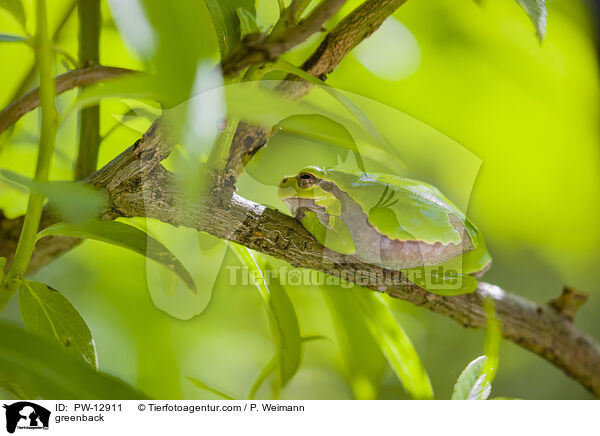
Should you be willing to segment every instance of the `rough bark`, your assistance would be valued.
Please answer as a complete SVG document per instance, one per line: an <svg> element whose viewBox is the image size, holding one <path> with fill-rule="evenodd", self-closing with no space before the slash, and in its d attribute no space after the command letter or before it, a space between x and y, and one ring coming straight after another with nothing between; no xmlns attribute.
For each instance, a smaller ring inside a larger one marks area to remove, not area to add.
<svg viewBox="0 0 600 436"><path fill-rule="evenodd" d="M170 175L159 166L153 170L152 177L144 179L132 192L133 186L113 197L113 210L123 216L148 216L179 226L194 228L286 261L296 267L309 268L328 273L352 282L359 282L368 288L412 303L453 319L465 327L485 328L486 318L482 303L487 295L494 301L503 337L541 356L578 381L596 395L600 396L600 346L593 338L578 330L570 316L565 316L549 305L539 305L487 283L480 281L477 291L472 294L450 297L435 295L404 281L393 284L383 284L375 278L395 274L351 257L341 255L323 247L293 218L234 194L228 202L223 199L205 199L191 203L180 195L170 180Z"/></svg>
<svg viewBox="0 0 600 436"><path fill-rule="evenodd" d="M236 75L249 65L273 61L281 55L307 39L311 35L322 30L323 26L344 4L346 0L323 0L308 16L294 25L274 34L251 34L246 36L240 45L229 54L222 64L222 68L224 76L232 76Z"/></svg>
<svg viewBox="0 0 600 436"><path fill-rule="evenodd" d="M177 187L170 173L161 166L160 162L169 148L168 139L156 124L143 138L92 176L88 181L95 187L106 192L110 203L102 218L146 216L177 226L190 227L242 245L288 262L293 266L318 270L410 302L455 320L465 327L484 328L486 321L481 301L489 295L494 301L503 337L539 355L561 369L595 394L600 396L600 345L574 325L571 313L568 317L551 305L539 305L482 281L474 294L451 297L444 297L430 293L400 278L397 274L363 262L355 258L336 253L321 246L294 218L243 198L226 190L213 190L211 195L194 199L187 198ZM38 267L76 244L78 240L59 238L37 247L31 268ZM3 226L10 222L9 231L0 234L1 248L18 234L19 220L2 220ZM43 221L49 225L55 220L47 213ZM381 277L392 278L389 283L382 282Z"/></svg>
<svg viewBox="0 0 600 436"><path fill-rule="evenodd" d="M395 273L324 248L294 219L277 211L245 199L232 192L235 176L216 174L212 191L201 198L187 198L177 189L172 176L159 164L169 153L174 142L164 118L155 122L142 138L111 162L88 178L88 183L107 194L109 204L100 218L111 219L119 217L147 216L175 225L193 228L287 261L294 266L322 271L407 301L453 319L466 327L485 328L485 314L481 303L487 296L494 300L498 318L505 338L539 355L561 369L595 394L600 396L600 344L573 325L573 316L579 302L571 300L572 291L549 305L539 305L482 281L474 294L451 297L444 297L432 294L404 280ZM334 28L303 67L308 73L324 78L350 50L375 30L404 0L367 0ZM267 140L263 129L243 124L238 130L230 160L239 162L231 167L239 169ZM65 74L57 79L57 92L123 74L126 70L92 67ZM78 240L67 238L44 238L37 246L29 270L35 270L76 245ZM0 211L0 256L11 258L19 236L22 218L8 219ZM0 132L37 105L37 93L33 91L0 113ZM311 84L291 77L296 83L287 82L279 88L290 98L299 98L310 90ZM50 211L45 211L41 226L45 227L57 221ZM394 278L390 283L381 282L381 277Z"/></svg>
<svg viewBox="0 0 600 436"><path fill-rule="evenodd" d="M406 2L406 0L371 0L363 3L350 13L328 33L315 51L303 64L301 68L308 73L324 81L350 51L377 30L390 15ZM246 164L267 141L270 135L270 128L247 124L242 122L236 132L230 150L226 168L231 172L239 175L243 170ZM295 100L300 99L310 92L314 85L292 74L288 74L277 88L283 97Z"/></svg>

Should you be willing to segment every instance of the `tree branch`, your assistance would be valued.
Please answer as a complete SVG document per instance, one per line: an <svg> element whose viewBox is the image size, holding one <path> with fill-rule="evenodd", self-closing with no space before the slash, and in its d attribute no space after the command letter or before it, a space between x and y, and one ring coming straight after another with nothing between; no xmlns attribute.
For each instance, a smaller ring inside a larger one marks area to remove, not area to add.
<svg viewBox="0 0 600 436"><path fill-rule="evenodd" d="M600 397L600 345L592 338L579 330L568 317L563 316L548 305L540 305L481 281L475 293L453 297L444 297L430 293L412 284L398 279L398 274L324 248L293 218L234 194L229 201L219 198L191 201L183 197L168 172L156 165L148 176L127 184L127 189L116 188L109 194L112 200L111 210L119 216L147 216L178 226L190 227L239 244L286 261L294 266L322 271L369 288L412 303L453 319L465 327L486 328L486 317L482 304L484 298L489 295L494 301L503 337L549 361ZM395 277L393 284L384 284L380 277ZM114 167L111 172L120 173Z"/></svg>
<svg viewBox="0 0 600 436"><path fill-rule="evenodd" d="M310 74L323 80L332 72L346 55L355 47L377 30L388 17L408 0L367 0L351 12L339 23L327 35L312 55L302 64L302 69ZM263 127L242 122L237 130L232 143L226 168L233 174L240 175L246 164L267 141L270 135L270 129ZM296 100L302 98L311 90L314 85L292 74L288 74L276 89L285 97Z"/></svg>
<svg viewBox="0 0 600 436"><path fill-rule="evenodd" d="M403 279L399 274L332 251L319 244L296 219L223 190L214 189L215 195L198 199L187 198L179 189L171 174L160 165L161 159L168 153L170 140L157 121L143 138L89 178L89 183L107 194L110 204L103 215L104 219L143 216L154 218L173 225L193 228L242 245L285 261L297 267L314 269L415 304L455 320L465 327L486 328L486 318L482 303L487 295L494 301L503 337L542 357L579 382L594 394L600 396L600 346L593 338L577 329L569 316L565 316L552 305L540 305L481 281L475 293L452 297L444 297L430 293ZM38 267L77 244L78 240L67 238L44 238L38 245L31 266ZM0 226L12 221L12 235L18 235L18 220L0 221ZM3 231L0 235L0 248L4 248L4 238L12 239L11 234ZM48 225L57 220L46 213L43 224Z"/></svg>
<svg viewBox="0 0 600 436"><path fill-rule="evenodd" d="M36 77L36 66L34 63L23 77L23 79L17 89L13 94L11 99L9 101L11 102L15 100L25 93L29 88ZM53 43L56 43L59 38L61 33L76 7L77 0L72 0L71 2L64 11L53 33L52 38Z"/></svg>
<svg viewBox="0 0 600 436"><path fill-rule="evenodd" d="M55 78L56 95L58 95L78 87L85 86L127 74L132 73L132 70L114 67L96 65L70 71ZM35 89L26 94L13 102L0 112L0 134L27 113L38 107L40 103L39 96L39 89Z"/></svg>
<svg viewBox="0 0 600 436"><path fill-rule="evenodd" d="M312 55L305 62L301 68L315 76L324 79L352 49L369 36L398 8L407 0L367 0L349 14L330 32ZM317 31L316 23L323 23L341 7L342 2L325 1L308 18L274 38L273 46L278 48L272 52L273 60ZM55 79L57 95L78 87L87 86L134 72L127 69L97 65L93 65L62 74ZM250 158L268 140L267 130L259 126L250 126L242 122L232 144L229 167L239 172ZM39 97L37 88L10 104L0 112L0 134L27 113L39 106ZM255 63L265 62L267 60L251 55L233 55L238 52L244 52L245 44L243 40L230 56L222 61L221 68L226 76L231 75L238 70L239 62L245 66ZM284 94L290 98L297 99L307 94L313 85L290 73L278 88ZM287 37L292 42L285 42Z"/></svg>
<svg viewBox="0 0 600 436"><path fill-rule="evenodd" d="M323 0L311 13L311 14L296 25L270 35L260 34L249 34L242 41L222 62L223 75L229 77L234 76L250 65L274 61L282 54L304 41L313 34L321 30L323 25L338 11L346 0Z"/></svg>
<svg viewBox="0 0 600 436"><path fill-rule="evenodd" d="M350 50L379 27L386 17L407 0L368 0L353 11L329 33L336 36L326 38L303 65L322 65L316 72L324 68L328 71L333 70ZM246 163L261 146L266 142L268 129L242 122L236 132L229 155L228 169L233 169L232 174L240 174ZM68 72L56 78L56 95L81 86L85 86L134 72L130 70L96 65ZM29 266L29 271L34 271L75 246L80 242L76 239L51 237L39 241ZM0 134L26 113L36 108L39 104L38 90L34 90L7 106L0 114ZM0 210L0 257L6 257L9 265L13 255L22 225L23 217L8 219ZM165 157L169 154L172 144L163 137L164 129L157 129L157 120L137 144L156 141L163 143L159 156ZM304 81L293 76L298 89L292 97L299 98L310 91L311 85L307 86ZM57 222L58 218L46 210L39 228L44 228ZM354 32L347 23L358 22L363 23L360 32ZM338 41L347 41L339 47L334 46ZM222 62L222 68L226 70L227 60ZM371 22L371 32L367 31ZM97 173L105 173L103 169ZM228 183L233 184L235 179Z"/></svg>
<svg viewBox="0 0 600 436"><path fill-rule="evenodd" d="M107 194L109 203L101 218L108 219L120 217L147 216L178 226L186 226L231 241L284 260L295 266L318 270L410 302L451 318L466 327L485 328L485 315L481 302L488 295L494 300L503 335L507 339L539 355L561 369L595 394L600 396L600 345L575 327L569 316L548 305L539 305L507 292L493 285L481 282L475 294L441 298L403 280L398 274L334 252L323 247L293 218L234 194L226 186L201 199L186 198L178 189L171 174L159 164L169 154L172 144L166 122L157 120L141 139L88 179L89 183ZM368 0L338 24L302 68L314 75L328 74L352 48L379 26L404 0ZM129 71L93 66L99 70L79 70L57 77L57 93ZM77 244L78 240L67 238L45 238L37 244L30 270L36 269ZM0 256L11 257L22 223L22 218L6 219L0 211ZM35 91L0 113L0 132L37 104L37 97ZM238 159L241 163L262 146L261 140L245 139L256 133L255 127L247 126L246 133L242 129L237 142ZM309 84L291 77L297 84L284 84L295 91L287 95L295 99L308 92ZM42 219L42 228L58 220L47 210ZM381 277L391 278L382 282Z"/></svg>

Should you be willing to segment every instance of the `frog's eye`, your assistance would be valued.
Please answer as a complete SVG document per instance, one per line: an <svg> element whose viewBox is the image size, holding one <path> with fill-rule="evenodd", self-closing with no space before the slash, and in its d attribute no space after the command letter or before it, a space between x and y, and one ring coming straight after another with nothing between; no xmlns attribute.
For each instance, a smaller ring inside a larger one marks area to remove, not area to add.
<svg viewBox="0 0 600 436"><path fill-rule="evenodd" d="M313 175L309 173L299 173L297 179L298 177L298 185L302 188L306 188L315 184L317 180L314 175Z"/></svg>

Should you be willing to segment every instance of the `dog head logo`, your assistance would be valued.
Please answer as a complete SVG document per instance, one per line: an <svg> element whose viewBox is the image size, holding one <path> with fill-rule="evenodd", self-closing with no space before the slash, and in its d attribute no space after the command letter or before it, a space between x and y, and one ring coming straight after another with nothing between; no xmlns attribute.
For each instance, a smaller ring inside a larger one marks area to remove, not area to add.
<svg viewBox="0 0 600 436"><path fill-rule="evenodd" d="M49 425L49 420L51 412L43 407L34 403L22 401L3 406L6 410L6 428L9 433L14 433L16 428L23 429L47 429Z"/></svg>

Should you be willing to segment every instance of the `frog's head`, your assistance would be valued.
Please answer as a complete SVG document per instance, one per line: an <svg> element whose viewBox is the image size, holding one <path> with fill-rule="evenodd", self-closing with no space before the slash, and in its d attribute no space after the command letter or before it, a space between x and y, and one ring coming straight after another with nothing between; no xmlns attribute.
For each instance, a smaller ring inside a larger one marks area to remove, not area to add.
<svg viewBox="0 0 600 436"><path fill-rule="evenodd" d="M299 208L303 208L315 211L325 211L330 214L339 215L339 202L332 193L325 190L321 185L325 180L326 170L316 167L308 167L299 171L297 175L284 177L279 185L278 195L294 215L295 215Z"/></svg>

